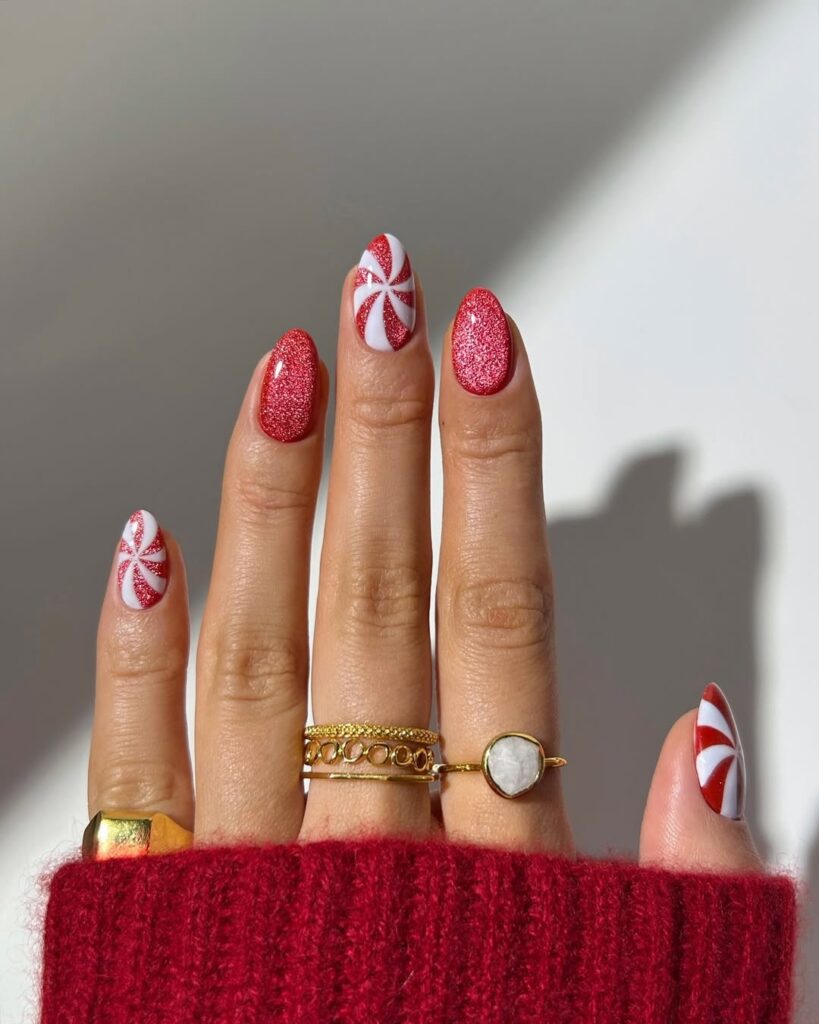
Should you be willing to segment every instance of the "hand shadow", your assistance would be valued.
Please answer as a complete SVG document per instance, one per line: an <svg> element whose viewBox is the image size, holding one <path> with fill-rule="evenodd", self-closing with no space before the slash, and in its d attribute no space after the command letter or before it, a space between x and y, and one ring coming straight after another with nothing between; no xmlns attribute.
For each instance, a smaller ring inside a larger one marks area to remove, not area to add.
<svg viewBox="0 0 819 1024"><path fill-rule="evenodd" d="M703 687L713 679L725 689L738 720L749 766L749 815L753 823L757 665L754 619L762 552L760 495L749 489L728 493L695 510L680 512L675 493L684 455L672 449L638 458L620 472L603 507L592 515L557 520L549 528L557 598L557 640L561 695L562 747L571 764L565 775L567 797L579 848L588 853L636 852L646 795L663 739L677 717L697 704Z"/></svg>

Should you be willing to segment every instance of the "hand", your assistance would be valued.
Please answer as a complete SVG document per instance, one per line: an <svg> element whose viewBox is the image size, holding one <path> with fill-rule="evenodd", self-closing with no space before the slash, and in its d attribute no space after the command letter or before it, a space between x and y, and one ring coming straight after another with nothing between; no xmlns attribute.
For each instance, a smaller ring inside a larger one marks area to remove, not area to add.
<svg viewBox="0 0 819 1024"><path fill-rule="evenodd" d="M531 792L512 800L497 795L480 773L444 775L438 803L427 786L351 780L312 783L306 800L300 775L307 704L309 560L329 387L327 371L306 333L291 330L253 372L227 454L217 546L197 657L195 774L187 750L184 698L189 632L185 571L179 545L145 512L131 517L114 562L99 627L97 692L89 780L89 811L127 809L163 811L195 832L196 843L275 842L383 834L422 838L442 829L450 839L574 855L574 846L557 769L549 769ZM343 285L338 342L336 422L318 593L312 669L313 718L318 723L364 721L425 727L430 719L432 667L429 620L432 554L429 479L434 376L422 294L398 241L379 235ZM478 761L487 742L500 732L519 731L537 736L548 754L562 754L558 729L553 628L553 598L541 480L541 432L538 402L521 335L491 293L479 288L465 297L443 343L439 411L445 490L437 590L438 721L443 761ZM651 787L640 840L640 861L674 867L755 871L762 867L742 814L742 758L733 722L719 690L708 688L700 710L683 714L668 734ZM695 765L695 736L704 750ZM612 736L612 758L623 739Z"/></svg>

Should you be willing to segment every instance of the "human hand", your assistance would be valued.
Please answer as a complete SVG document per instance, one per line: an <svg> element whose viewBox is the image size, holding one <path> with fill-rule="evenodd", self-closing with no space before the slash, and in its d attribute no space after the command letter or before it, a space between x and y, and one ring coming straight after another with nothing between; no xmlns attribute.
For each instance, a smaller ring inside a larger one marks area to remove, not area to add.
<svg viewBox="0 0 819 1024"><path fill-rule="evenodd" d="M442 830L449 839L573 855L574 845L557 769L548 768L530 792L509 800L497 794L480 773L441 775L440 801L426 785L382 785L358 779L311 783L306 800L301 779L308 686L308 612L311 533L321 470L329 378L308 335L290 330L255 369L229 445L213 571L197 655L196 764L191 771L183 701L190 636L184 566L179 546L145 511L131 517L114 563L100 619L96 705L89 776L89 809L162 811L195 832L196 843L275 843L380 834L422 838ZM424 727L430 721L433 663L428 621L432 560L429 478L434 375L421 289L397 240L379 235L343 283L338 342L336 419L312 659L312 707L315 722L377 722ZM537 397L521 335L491 293L478 288L466 295L443 343L439 412L445 490L437 588L437 699L442 761L477 762L491 737L513 730L536 736L548 756L562 754L558 723L553 628L553 598L541 480L541 428ZM755 871L763 868L742 815L743 761L735 726L720 691L709 685L699 709L684 714L669 732L651 785L640 840L640 862L682 868ZM612 762L620 744L638 738L611 736ZM388 281L368 285L368 270Z"/></svg>

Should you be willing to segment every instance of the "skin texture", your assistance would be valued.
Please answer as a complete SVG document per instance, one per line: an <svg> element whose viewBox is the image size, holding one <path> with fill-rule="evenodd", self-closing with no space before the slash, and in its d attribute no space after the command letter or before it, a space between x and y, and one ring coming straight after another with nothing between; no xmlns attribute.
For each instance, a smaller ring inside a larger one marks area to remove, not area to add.
<svg viewBox="0 0 819 1024"><path fill-rule="evenodd" d="M475 394L458 382L451 355L452 327L444 339L438 411L444 474L444 507L438 579L433 581L429 491L430 439L435 382L422 287L416 273L417 315L412 337L397 351L376 351L362 343L353 316L354 269L343 282L339 318L336 420L321 563L312 665L313 719L318 722L364 720L426 725L432 709L432 646L428 623L433 582L436 592L438 712L443 761L478 760L488 738L504 730L534 733L549 753L560 751L553 626L553 597L542 486L540 412L523 340L515 324L507 318L512 347L508 379L493 393ZM156 605L140 612L127 608L118 594L114 561L99 626L97 692L89 776L89 808L162 810L195 832L196 843L273 842L382 834L423 837L443 829L451 838L573 856L574 845L558 772L553 769L531 793L510 802L493 793L479 774L445 777L438 800L423 786L387 786L355 781L315 783L305 799L299 777L308 687L308 611L310 547L322 459L330 378L322 362L308 432L292 442L269 437L259 424L259 408L269 352L253 372L228 448L212 576L197 655L196 762L193 773L185 741L184 692L189 636L185 574L180 548L165 529L170 569L168 590ZM708 870L763 870L745 822L720 817L706 804L699 789L692 750L695 711L675 723L662 750L649 794L639 846L643 863Z"/></svg>

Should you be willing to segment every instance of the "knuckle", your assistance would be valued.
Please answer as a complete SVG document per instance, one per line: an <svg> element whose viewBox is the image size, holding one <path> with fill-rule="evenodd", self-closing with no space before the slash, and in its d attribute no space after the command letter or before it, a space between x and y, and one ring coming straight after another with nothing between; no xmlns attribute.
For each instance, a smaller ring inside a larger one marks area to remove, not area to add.
<svg viewBox="0 0 819 1024"><path fill-rule="evenodd" d="M450 457L467 465L480 465L487 462L519 461L539 467L541 455L540 429L535 424L518 428L510 427L502 422L495 422L487 420L476 424L463 424L449 432L447 450Z"/></svg>
<svg viewBox="0 0 819 1024"><path fill-rule="evenodd" d="M284 480L267 459L247 458L234 475L231 486L240 516L246 521L252 523L266 523L273 519L291 514L303 514L311 510L314 497L312 487L306 483L301 486L293 485L291 481Z"/></svg>
<svg viewBox="0 0 819 1024"><path fill-rule="evenodd" d="M174 686L185 679L187 668L187 651L170 646L166 647L158 646L143 647L129 642L128 638L120 638L114 637L108 647L106 670L108 684L115 690L128 690L134 686L153 688L164 688Z"/></svg>
<svg viewBox="0 0 819 1024"><path fill-rule="evenodd" d="M271 714L285 713L294 709L302 703L304 694L303 680L306 675L306 649L289 637L267 634L263 636L241 636L224 638L203 655L205 669L218 701L228 706L261 706Z"/></svg>
<svg viewBox="0 0 819 1024"><path fill-rule="evenodd" d="M450 613L454 628L463 636L466 643L480 647L518 649L550 644L553 630L553 601L550 585L531 579L517 578L512 579L468 582L455 586L450 599Z"/></svg>
<svg viewBox="0 0 819 1024"><path fill-rule="evenodd" d="M421 572L416 566L396 564L388 566L358 566L348 570L340 594L348 623L356 630L383 635L398 632L404 634L418 630L421 623L426 621L428 597Z"/></svg>
<svg viewBox="0 0 819 1024"><path fill-rule="evenodd" d="M102 809L157 810L176 804L189 793L189 782L185 770L169 761L145 759L114 758L107 761L102 770L102 775L96 791L94 803Z"/></svg>
<svg viewBox="0 0 819 1024"><path fill-rule="evenodd" d="M412 428L421 425L425 426L430 419L431 411L429 400L418 396L363 395L351 399L348 412L349 421L359 438L366 440L386 429Z"/></svg>

